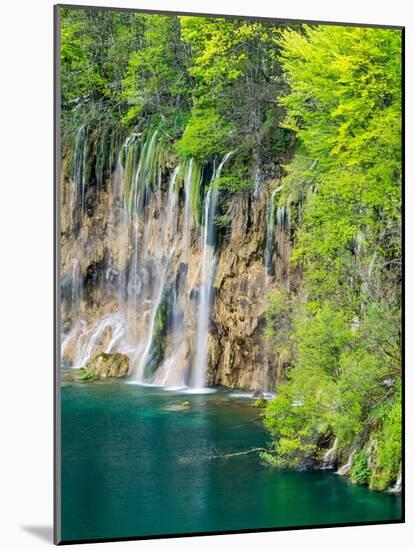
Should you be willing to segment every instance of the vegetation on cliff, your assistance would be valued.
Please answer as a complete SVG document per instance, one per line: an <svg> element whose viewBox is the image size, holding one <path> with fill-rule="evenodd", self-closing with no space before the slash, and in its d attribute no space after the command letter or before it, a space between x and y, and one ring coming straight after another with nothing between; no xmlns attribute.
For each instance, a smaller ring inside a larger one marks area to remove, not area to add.
<svg viewBox="0 0 415 550"><path fill-rule="evenodd" d="M275 438L276 456L269 456L268 461L280 465L297 465L318 459L321 446L326 447L336 439L336 456L344 460L353 449L357 449L352 468L352 479L383 490L398 478L401 443L401 63L401 36L399 31L334 27L305 27L299 32L287 30L282 33L280 60L291 90L281 101L286 110L285 124L296 133L298 144L295 158L288 167L281 202L298 213L298 222L294 228L292 262L300 265L303 273L301 289L293 295L274 290L269 299L266 336L279 354L282 349L290 353L287 383L279 388L277 397L267 408L266 425Z"/></svg>

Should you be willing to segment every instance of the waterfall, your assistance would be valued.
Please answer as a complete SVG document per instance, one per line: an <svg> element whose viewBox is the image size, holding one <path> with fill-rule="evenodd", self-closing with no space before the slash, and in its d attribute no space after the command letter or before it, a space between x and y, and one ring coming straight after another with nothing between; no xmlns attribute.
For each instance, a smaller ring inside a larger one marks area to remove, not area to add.
<svg viewBox="0 0 415 550"><path fill-rule="evenodd" d="M191 202L190 204L191 183L193 167L193 159L190 159L187 169L185 180L185 200L184 213L183 236L183 260L186 264L188 261L189 254L190 232L190 210Z"/></svg>
<svg viewBox="0 0 415 550"><path fill-rule="evenodd" d="M130 371L134 369L142 351L146 352L148 341L141 328L137 328L137 315L144 315L149 300L157 304L160 288L155 284L152 296L148 296L152 280L157 282L160 278L151 276L152 271L163 276L163 270L158 268L163 265L163 257L147 259L146 235L153 220L142 215L147 201L146 194L152 192L156 195L161 193L161 173L157 163L157 130L149 133L146 139L135 133L128 136L119 150L115 167L111 177L112 184L109 192L106 212L107 220L103 228L111 248L106 256L105 279L108 285L113 273L117 276L112 312L104 311L100 319L91 323L81 319L65 336L65 346L62 346L62 356L70 346L74 349L71 363L76 367L83 367L95 355L103 351L126 353L130 359ZM84 202L87 183L85 174L87 143L86 129L82 126L77 133L74 145L72 169L72 176L77 194L75 211L82 222L81 212ZM73 307L78 307L83 298L82 293L82 275L79 263L73 259L72 272L72 290L70 301ZM169 201L172 209L176 201L171 192ZM151 333L153 319L152 310L148 326ZM79 219L72 219L73 228L79 223ZM177 218L169 210L170 219ZM160 246L160 254L163 254L163 246ZM164 231L160 224L160 234ZM160 201L158 211L162 210ZM175 170L174 179L178 176ZM157 178L157 189L154 185Z"/></svg>
<svg viewBox="0 0 415 550"><path fill-rule="evenodd" d="M388 493L389 492L394 494L398 494L402 492L402 464L400 464L397 478L393 487L389 489Z"/></svg>
<svg viewBox="0 0 415 550"><path fill-rule="evenodd" d="M175 187L176 179L180 168L178 165L171 174L167 196L167 203L162 218L163 222L160 228L158 248L160 252L167 250L169 244L168 240L172 241L168 257L164 259L164 264L159 275L153 295L151 312L149 326L143 344L143 351L141 356L137 374L137 380L141 382L145 382L145 370L148 363L151 358L151 352L154 345L155 329L156 320L166 287L167 277L170 267L171 260L174 256L177 242L176 226L177 222L177 193ZM158 182L158 193L160 200L158 207L160 213L162 209L161 198L161 178L159 175Z"/></svg>
<svg viewBox="0 0 415 550"><path fill-rule="evenodd" d="M275 199L276 193L279 189L275 189L271 194L270 197L267 210L266 229L266 235L265 258L265 268L268 275L273 275L273 263L272 258L274 247L274 237L275 215Z"/></svg>
<svg viewBox="0 0 415 550"><path fill-rule="evenodd" d="M168 270L169 262L168 260L162 271L152 302L152 306L150 320L144 342L142 343L143 349L139 365L137 376L137 380L140 382L145 382L145 369L149 361L154 338L155 324L156 319L163 296L163 292L165 288L166 276Z"/></svg>
<svg viewBox="0 0 415 550"><path fill-rule="evenodd" d="M81 126L78 130L76 136L73 149L72 168L71 176L73 184L69 206L70 210L70 217L73 231L78 229L83 217L85 206L86 183L87 143L88 134L85 126Z"/></svg>
<svg viewBox="0 0 415 550"><path fill-rule="evenodd" d="M129 359L129 375L135 383L160 385L168 387L182 387L190 382L193 388L203 389L207 365L209 324L216 259L215 254L216 229L215 222L219 193L216 182L232 152L227 153L213 172L204 200L200 235L194 216L202 176L201 167L191 158L184 166L176 165L172 170L164 164L163 140L155 129L144 134L133 133L123 140L105 139L110 151L104 151L104 136L94 147L98 153L97 166L91 166L91 174L97 173L100 180L110 174L107 182L101 181L99 193L94 197L99 216L85 226L87 236L92 229L99 248L99 231L102 236L103 250L98 249L95 262L88 248L89 244L85 239L74 240L74 258L64 272L64 314L62 356L65 364L78 368L83 367L99 353L125 353ZM75 135L71 177L73 184L70 189L75 191L72 226L80 227L86 214L83 208L89 183L86 171L90 146L87 130L82 126ZM197 235L200 239L201 261L189 269L189 263L200 257L190 244ZM179 189L183 184L185 201L181 205ZM85 307L84 301L92 299L95 309ZM198 290L195 279L200 271ZM90 261L87 265L82 254ZM196 274L190 279L189 272Z"/></svg>
<svg viewBox="0 0 415 550"><path fill-rule="evenodd" d="M288 235L289 234L290 228L290 212L289 208L284 205L277 209L276 216L276 224L278 229L283 232L285 231Z"/></svg>
<svg viewBox="0 0 415 550"><path fill-rule="evenodd" d="M254 190L253 195L254 199L258 199L260 196L261 186L262 182L261 175L261 171L259 165L257 164L255 168L254 177Z"/></svg>
<svg viewBox="0 0 415 550"><path fill-rule="evenodd" d="M356 454L357 450L358 449L354 449L349 456L347 462L342 466L338 469L336 473L343 476L345 475L349 475L350 472L353 464L354 455Z"/></svg>
<svg viewBox="0 0 415 550"><path fill-rule="evenodd" d="M145 381L145 369L149 361L154 342L155 323L166 287L166 282L171 260L175 252L177 239L175 229L177 221L177 194L175 188L176 179L180 168L178 165L174 170L170 179L169 187L167 195L167 202L163 218L166 226L161 228L159 247L160 251L166 250L167 246L166 240L169 240L168 228L171 227L173 240L168 257L164 262L152 301L153 302L148 330L146 335L146 339L138 370L138 380L141 382ZM161 196L160 181L159 177L159 188L158 190ZM158 207L161 211L161 202Z"/></svg>
<svg viewBox="0 0 415 550"><path fill-rule="evenodd" d="M212 177L208 192L205 198L204 213L204 227L203 232L202 255L201 277L199 291L198 314L198 323L196 343L196 354L193 382L192 387L199 389L204 387L207 363L209 326L211 298L215 267L215 238L216 234L215 219L218 195L218 188L213 184L220 176L223 167L233 152L228 152L225 156Z"/></svg>
<svg viewBox="0 0 415 550"><path fill-rule="evenodd" d="M74 363L75 368L83 367L98 353L103 352L110 353L116 351L128 354L133 350L127 339L127 328L125 318L119 314L109 314L93 324L90 328L87 328L85 321L81 323L81 333L78 338Z"/></svg>
<svg viewBox="0 0 415 550"><path fill-rule="evenodd" d="M71 304L73 308L79 305L82 300L82 291L83 293L82 284L82 275L80 262L76 257L72 261L72 287L71 298L72 302Z"/></svg>
<svg viewBox="0 0 415 550"><path fill-rule="evenodd" d="M333 446L328 449L323 458L322 465L322 469L329 469L334 467L335 452L337 448L338 444L338 440L337 437L334 441Z"/></svg>
<svg viewBox="0 0 415 550"><path fill-rule="evenodd" d="M276 219L276 211L275 200L276 194L282 190L281 185L272 191L269 197L266 213L266 236L264 256L264 265L266 274L272 277L275 275L273 256L276 246L279 242L275 235ZM270 360L271 350L270 344L267 340L264 344L261 354L264 367L263 372L262 389L266 391L269 387L270 381ZM268 278L265 282L264 295L270 290L271 281Z"/></svg>
<svg viewBox="0 0 415 550"><path fill-rule="evenodd" d="M173 171L170 180L167 198L167 228L171 227L173 230L173 235L175 239L177 235L177 205L178 201L177 199L178 195L175 187L178 174L180 170L180 164Z"/></svg>

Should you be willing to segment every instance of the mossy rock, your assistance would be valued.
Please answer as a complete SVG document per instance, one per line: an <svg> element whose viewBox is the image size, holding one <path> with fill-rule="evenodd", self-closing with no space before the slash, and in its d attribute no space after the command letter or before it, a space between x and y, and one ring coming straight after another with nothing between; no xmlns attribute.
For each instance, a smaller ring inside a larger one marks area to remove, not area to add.
<svg viewBox="0 0 415 550"><path fill-rule="evenodd" d="M82 381L94 381L99 379L99 376L89 371L84 368L80 368L78 372L78 379Z"/></svg>
<svg viewBox="0 0 415 550"><path fill-rule="evenodd" d="M102 352L97 355L87 363L82 374L81 374L80 379L85 380L94 380L110 378L124 378L128 375L129 367L129 357L121 353L108 353Z"/></svg>
<svg viewBox="0 0 415 550"><path fill-rule="evenodd" d="M257 408L265 408L267 405L267 401L264 396L261 396L255 401L253 406Z"/></svg>

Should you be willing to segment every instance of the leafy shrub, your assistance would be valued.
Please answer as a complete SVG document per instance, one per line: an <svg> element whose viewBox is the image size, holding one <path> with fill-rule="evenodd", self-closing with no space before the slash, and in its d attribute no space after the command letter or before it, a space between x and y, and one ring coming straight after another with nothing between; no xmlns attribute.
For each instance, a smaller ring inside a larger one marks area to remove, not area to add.
<svg viewBox="0 0 415 550"><path fill-rule="evenodd" d="M363 484L368 484L371 476L371 470L368 464L367 456L364 450L362 450L358 453L357 453L354 459L351 474L351 478L354 483Z"/></svg>
<svg viewBox="0 0 415 550"><path fill-rule="evenodd" d="M192 157L200 161L206 160L212 157L216 154L221 155L226 152L230 134L232 133L233 127L216 113L215 109L203 109L197 108L193 110L191 117L180 141L177 142L176 146L179 156L183 158L188 158Z"/></svg>
<svg viewBox="0 0 415 550"><path fill-rule="evenodd" d="M382 490L387 489L397 478L402 458L402 415L401 396L399 392L398 398L392 403L386 406L384 411L382 428L378 436L378 441L377 464L370 483L371 488Z"/></svg>

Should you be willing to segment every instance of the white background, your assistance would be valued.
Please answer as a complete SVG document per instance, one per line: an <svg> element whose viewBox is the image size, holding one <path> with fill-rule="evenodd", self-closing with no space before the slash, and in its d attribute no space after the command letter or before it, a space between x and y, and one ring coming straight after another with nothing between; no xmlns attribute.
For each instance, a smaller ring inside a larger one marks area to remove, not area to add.
<svg viewBox="0 0 415 550"><path fill-rule="evenodd" d="M52 508L52 423L53 261L53 183L52 162L53 99L52 0L9 0L2 3L0 38L1 67L0 136L1 165L0 178L0 278L0 391L1 419L0 444L0 547L7 549L30 549L51 544ZM407 77L407 191L406 195L407 237L406 268L407 364L407 524L241 535L118 543L106 543L105 549L138 547L158 550L218 547L233 550L260 545L262 550L274 548L343 549L373 547L377 550L413 547L415 538L414 505L414 383L413 366L415 334L414 329L414 189L414 97L415 20L411 11L411 2L400 0L301 0L279 1L216 0L79 1L75 3L227 14L236 14L317 20L406 25ZM97 548L103 545L85 545L84 548Z"/></svg>

